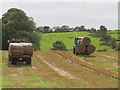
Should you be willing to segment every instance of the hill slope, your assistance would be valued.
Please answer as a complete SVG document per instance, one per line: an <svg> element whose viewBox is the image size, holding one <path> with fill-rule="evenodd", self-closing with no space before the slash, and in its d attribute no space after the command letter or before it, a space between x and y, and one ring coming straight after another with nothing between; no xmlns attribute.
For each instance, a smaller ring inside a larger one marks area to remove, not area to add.
<svg viewBox="0 0 120 90"><path fill-rule="evenodd" d="M60 40L58 41L62 41L66 46L67 50L72 50L74 43L75 36L76 37L89 37L92 41L91 45L92 44L96 46L96 49L97 51L102 50L106 50L111 51L115 50L113 49L112 48L108 46L103 46L99 44L103 42L99 41L100 39L101 38L96 38L89 35L92 33L86 32L67 32L65 33L48 33L42 34L42 36L40 42L41 45L40 46L41 50L50 50L51 49L54 42Z"/></svg>

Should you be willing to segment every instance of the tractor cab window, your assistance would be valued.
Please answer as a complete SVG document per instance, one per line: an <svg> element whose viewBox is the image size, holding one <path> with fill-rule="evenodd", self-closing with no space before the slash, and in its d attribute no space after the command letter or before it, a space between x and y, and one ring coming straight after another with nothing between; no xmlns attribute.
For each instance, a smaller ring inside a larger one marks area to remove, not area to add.
<svg viewBox="0 0 120 90"><path fill-rule="evenodd" d="M77 42L77 44L80 44L80 39L78 39Z"/></svg>
<svg viewBox="0 0 120 90"><path fill-rule="evenodd" d="M79 38L75 38L75 44L80 44L80 39Z"/></svg>

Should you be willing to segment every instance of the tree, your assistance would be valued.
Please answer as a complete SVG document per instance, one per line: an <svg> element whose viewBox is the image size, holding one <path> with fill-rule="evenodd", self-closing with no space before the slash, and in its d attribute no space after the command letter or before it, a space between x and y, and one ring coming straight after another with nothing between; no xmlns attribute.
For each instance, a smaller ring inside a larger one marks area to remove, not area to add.
<svg viewBox="0 0 120 90"><path fill-rule="evenodd" d="M65 25L64 24L61 28L62 31L64 32L68 32L69 30L69 26Z"/></svg>
<svg viewBox="0 0 120 90"><path fill-rule="evenodd" d="M40 26L36 29L36 32L43 32L43 28L44 27Z"/></svg>
<svg viewBox="0 0 120 90"><path fill-rule="evenodd" d="M50 27L48 26L44 26L43 29L43 33L49 33L50 31Z"/></svg>
<svg viewBox="0 0 120 90"><path fill-rule="evenodd" d="M79 31L80 29L80 27L76 26L74 29L74 31Z"/></svg>
<svg viewBox="0 0 120 90"><path fill-rule="evenodd" d="M82 25L79 27L80 31L82 31L86 30L84 25Z"/></svg>
<svg viewBox="0 0 120 90"><path fill-rule="evenodd" d="M96 29L95 28L91 28L90 32L91 31L92 32L96 32Z"/></svg>
<svg viewBox="0 0 120 90"><path fill-rule="evenodd" d="M20 33L25 32L23 33L28 32L32 34L33 34L33 33L36 29L36 27L35 22L34 22L32 17L28 17L25 12L19 9L15 8L13 8L9 9L4 15L3 13L1 20L2 18L2 49L7 49L8 45L7 40L12 38L21 37L20 34ZM29 36L28 39L34 38L35 37ZM29 34L27 33L23 35L25 36L23 37L26 37L26 34ZM40 47L38 46L37 46L38 48ZM38 35L37 37L39 37ZM36 44L35 42L34 44Z"/></svg>
<svg viewBox="0 0 120 90"><path fill-rule="evenodd" d="M53 47L52 50L67 50L66 47L62 41L56 41L57 42L53 43Z"/></svg>
<svg viewBox="0 0 120 90"><path fill-rule="evenodd" d="M2 24L8 25L6 26L11 28L8 29L12 30L13 30L13 29L18 31L21 30L25 31L32 32L36 29L35 22L34 24L33 18L26 16L26 15L22 10L14 8L12 8L8 10L7 13L3 14L2 19Z"/></svg>
<svg viewBox="0 0 120 90"><path fill-rule="evenodd" d="M99 31L98 29L98 34L99 32L100 36L104 37L107 33L107 28L105 26L101 25Z"/></svg>
<svg viewBox="0 0 120 90"><path fill-rule="evenodd" d="M61 32L61 28L58 26L54 26L56 27L53 27L54 32Z"/></svg>

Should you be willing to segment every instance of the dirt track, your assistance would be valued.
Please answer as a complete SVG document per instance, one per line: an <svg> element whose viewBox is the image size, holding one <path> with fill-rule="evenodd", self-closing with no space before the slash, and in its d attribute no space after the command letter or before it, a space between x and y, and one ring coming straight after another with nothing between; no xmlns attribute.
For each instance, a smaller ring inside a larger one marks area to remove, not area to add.
<svg viewBox="0 0 120 90"><path fill-rule="evenodd" d="M80 88L117 88L118 86L118 71L116 71L117 61L118 63L117 57L118 56L113 53L118 53L116 52L111 53L107 52L101 52L103 53L97 52L92 55L88 57L88 56L83 59L84 58L80 58L72 54L72 52L68 51L35 51L34 54L33 61L31 66L27 66L23 63L18 63L17 65L13 66L9 64L8 65L7 55L7 51L4 51L3 54L2 64L3 68L3 87L13 88L17 87L32 88L38 88L42 87L53 88L71 88L75 87ZM102 66L102 64L104 64L107 66ZM101 59L101 55L105 55L102 57ZM109 54L114 54L112 56ZM16 80L18 84L16 85ZM113 65L114 62L114 67Z"/></svg>

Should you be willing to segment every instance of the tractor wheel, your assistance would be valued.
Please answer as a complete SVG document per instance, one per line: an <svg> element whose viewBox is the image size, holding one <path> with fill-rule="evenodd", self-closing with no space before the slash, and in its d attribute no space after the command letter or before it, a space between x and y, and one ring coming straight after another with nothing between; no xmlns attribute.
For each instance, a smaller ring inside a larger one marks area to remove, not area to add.
<svg viewBox="0 0 120 90"><path fill-rule="evenodd" d="M31 65L31 58L28 58L26 61L26 65Z"/></svg>
<svg viewBox="0 0 120 90"><path fill-rule="evenodd" d="M75 55L79 55L79 54L75 48Z"/></svg>
<svg viewBox="0 0 120 90"><path fill-rule="evenodd" d="M12 57L11 58L11 64L14 65L16 64L16 58Z"/></svg>
<svg viewBox="0 0 120 90"><path fill-rule="evenodd" d="M75 48L73 48L73 54L75 54Z"/></svg>

